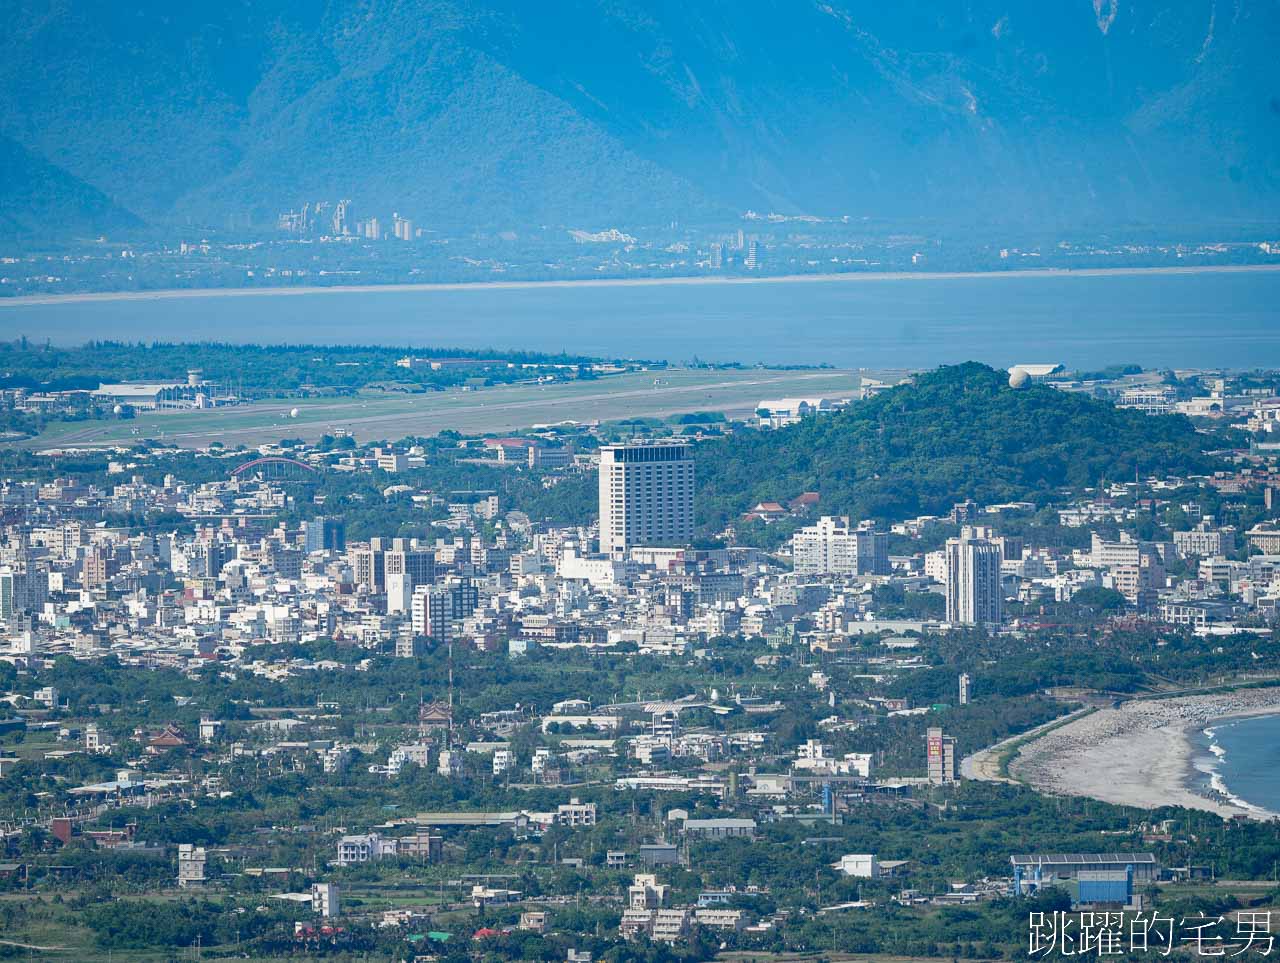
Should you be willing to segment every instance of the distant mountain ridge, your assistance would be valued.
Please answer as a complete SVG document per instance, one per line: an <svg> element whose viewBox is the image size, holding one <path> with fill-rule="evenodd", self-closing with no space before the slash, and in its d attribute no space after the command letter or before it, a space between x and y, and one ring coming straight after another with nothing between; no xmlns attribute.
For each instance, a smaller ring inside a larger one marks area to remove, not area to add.
<svg viewBox="0 0 1280 963"><path fill-rule="evenodd" d="M12 139L0 135L0 227L0 237L42 234L51 226L58 230L92 234L137 227L142 223L138 217L115 204L99 190L34 154Z"/></svg>
<svg viewBox="0 0 1280 963"><path fill-rule="evenodd" d="M70 190L65 214L41 196L49 184L5 170L0 188L0 231L119 225L119 211L150 222L225 223L251 213L258 221L308 200L352 198L366 210L410 212L418 223L497 229L552 223L589 229L735 215L749 209L886 220L1053 226L1270 220L1280 212L1280 93L1271 63L1280 38L1280 7L1260 0L1075 0L1063 4L919 0L877 5L787 0L708 0L698 3L578 0L547 6L510 0L260 0L184 6L141 0L120 7L55 0L16 0L0 43L0 134L93 192Z"/></svg>

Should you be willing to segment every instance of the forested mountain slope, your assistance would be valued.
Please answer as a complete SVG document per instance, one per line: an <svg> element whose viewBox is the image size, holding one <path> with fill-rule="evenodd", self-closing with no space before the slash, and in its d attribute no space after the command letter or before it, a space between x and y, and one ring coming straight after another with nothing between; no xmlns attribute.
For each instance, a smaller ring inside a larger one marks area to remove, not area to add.
<svg viewBox="0 0 1280 963"><path fill-rule="evenodd" d="M408 211L418 224L499 228L549 224L594 228L766 211L964 225L1119 226L1138 221L1172 224L1273 219L1280 209L1280 89L1270 80L1280 31L1280 6L1260 0L1124 0L855 3L838 0L708 0L698 3L580 0L548 5L512 0L248 0L178 5L148 0L106 5L60 0L14 0L0 38L0 133L124 209L155 223L270 223L276 213L309 201L353 198L356 211ZM48 205L29 177L2 193L4 231ZM53 227L90 221L67 217Z"/></svg>

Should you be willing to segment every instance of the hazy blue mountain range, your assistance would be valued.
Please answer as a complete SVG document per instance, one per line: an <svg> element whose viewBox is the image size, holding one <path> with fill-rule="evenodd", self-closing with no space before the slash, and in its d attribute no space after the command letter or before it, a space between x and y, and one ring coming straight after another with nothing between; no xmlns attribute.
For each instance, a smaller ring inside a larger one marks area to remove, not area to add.
<svg viewBox="0 0 1280 963"><path fill-rule="evenodd" d="M591 228L737 215L746 209L958 224L1121 225L1137 221L1176 224L1271 219L1280 207L1280 90L1273 57L1280 44L1280 5L1268 0L902 0L890 4L783 0L570 0L546 5L519 0L236 0L99 4L59 0L13 0L0 41L0 133L23 149L5 144L0 223L5 231L55 220L60 231L114 228L128 221L222 223L251 211L261 224L273 213L312 200L352 197L358 210L402 210L423 223L493 227L557 224ZM61 183L56 204L41 194Z"/></svg>
<svg viewBox="0 0 1280 963"><path fill-rule="evenodd" d="M141 223L136 216L114 204L99 190L70 174L65 170L34 154L10 138L0 135L0 236L39 234L49 227L68 226L77 229L94 225L99 230L112 230L135 227Z"/></svg>

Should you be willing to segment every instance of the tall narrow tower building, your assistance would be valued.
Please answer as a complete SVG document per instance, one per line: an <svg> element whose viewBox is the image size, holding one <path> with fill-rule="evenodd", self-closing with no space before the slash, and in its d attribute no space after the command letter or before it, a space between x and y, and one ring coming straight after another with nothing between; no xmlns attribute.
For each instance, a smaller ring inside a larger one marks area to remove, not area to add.
<svg viewBox="0 0 1280 963"><path fill-rule="evenodd" d="M964 527L959 538L948 539L946 546L946 585L947 621L960 624L1000 623L1002 609L1001 564L1003 553L1001 547L993 541L979 536L973 528Z"/></svg>
<svg viewBox="0 0 1280 963"><path fill-rule="evenodd" d="M690 544L694 534L694 465L689 446L679 443L644 443L602 447L600 453L599 484L599 539L601 552L619 556L634 546Z"/></svg>

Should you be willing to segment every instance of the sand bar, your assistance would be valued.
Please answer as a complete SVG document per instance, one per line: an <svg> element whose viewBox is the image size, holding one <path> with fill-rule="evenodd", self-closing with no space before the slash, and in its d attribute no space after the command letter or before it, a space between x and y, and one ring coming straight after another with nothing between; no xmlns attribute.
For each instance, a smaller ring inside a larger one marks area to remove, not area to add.
<svg viewBox="0 0 1280 963"><path fill-rule="evenodd" d="M525 290L567 288L648 287L658 286L876 282L912 280L925 281L968 279L1077 278L1155 275L1234 274L1280 271L1280 264L1212 265L1064 269L1040 268L1017 270L952 272L856 272L742 277L692 276L628 278L589 278L557 280L494 281L283 286L170 289L30 295L0 299L0 308L52 304L111 301L142 301L191 298L333 294L383 294L413 292L455 292L497 290Z"/></svg>

